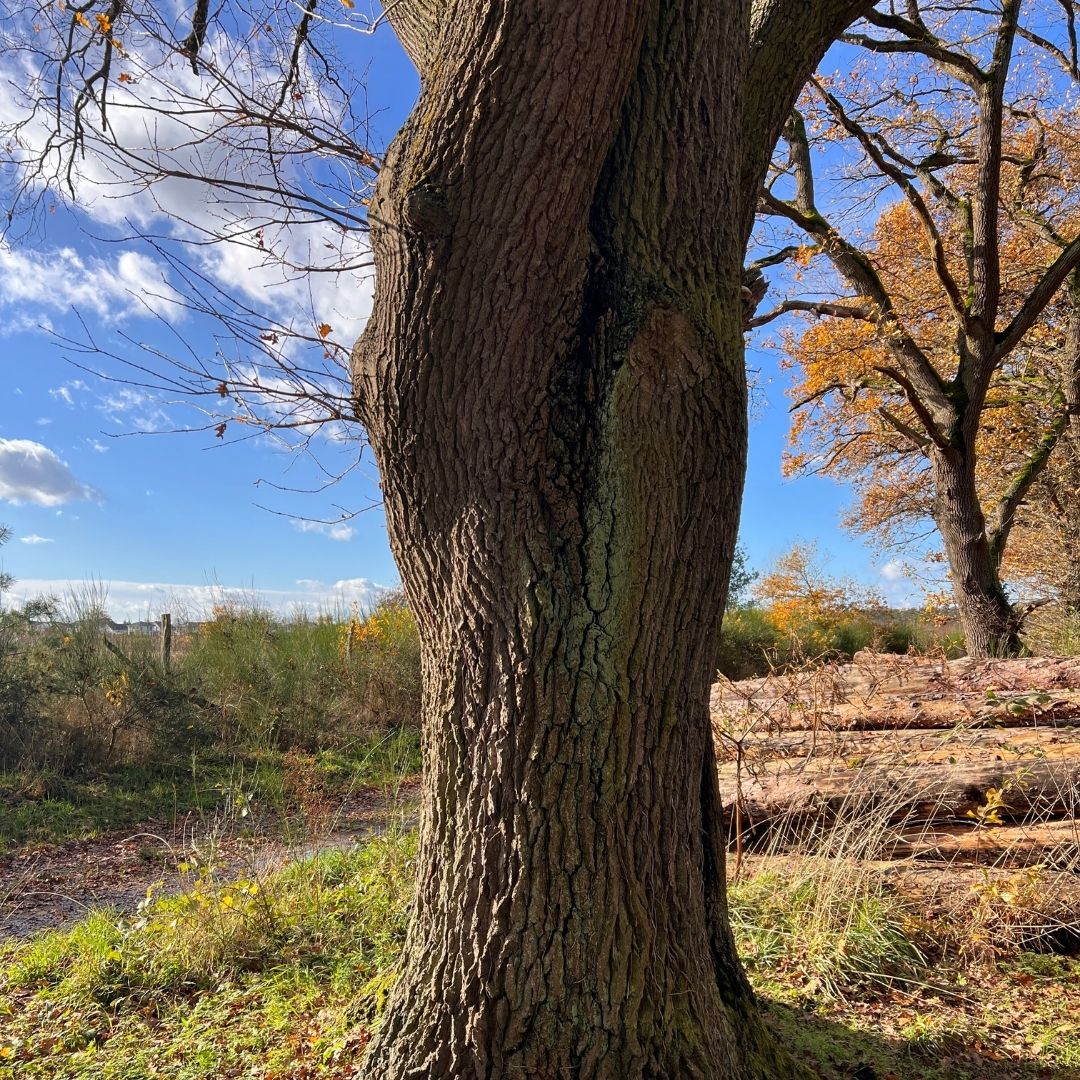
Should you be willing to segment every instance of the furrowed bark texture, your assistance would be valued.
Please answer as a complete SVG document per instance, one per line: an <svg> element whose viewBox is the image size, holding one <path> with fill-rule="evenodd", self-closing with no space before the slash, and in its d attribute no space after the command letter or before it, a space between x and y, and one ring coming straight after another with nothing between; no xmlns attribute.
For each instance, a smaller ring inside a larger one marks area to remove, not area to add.
<svg viewBox="0 0 1080 1080"><path fill-rule="evenodd" d="M416 110L389 151L370 212L378 278L374 314L354 353L355 395L382 473L388 530L423 643L425 772L417 891L400 981L365 1063L370 1078L756 1078L801 1075L769 1046L731 942L724 897L723 838L707 703L744 473L746 418L739 289L742 256L757 188L744 192L742 138L750 19L745 4L690 0L506 0L436 4L426 0L412 11L441 8L437 55L420 65L424 88Z"/></svg>
<svg viewBox="0 0 1080 1080"><path fill-rule="evenodd" d="M975 469L969 448L975 439L972 434L971 441L946 451L934 450L930 456L935 490L934 518L942 538L964 634L968 655L975 657L1016 656L1021 652L1020 624L1000 580L999 554L991 544L975 481Z"/></svg>

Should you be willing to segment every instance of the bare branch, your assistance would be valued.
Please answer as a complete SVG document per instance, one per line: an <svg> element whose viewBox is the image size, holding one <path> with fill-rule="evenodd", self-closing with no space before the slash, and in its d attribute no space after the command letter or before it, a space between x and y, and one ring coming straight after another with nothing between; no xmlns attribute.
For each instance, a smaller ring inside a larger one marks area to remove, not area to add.
<svg viewBox="0 0 1080 1080"><path fill-rule="evenodd" d="M805 212L792 203L778 198L766 190L761 193L760 201L763 211L785 217L814 237L839 272L859 295L864 297L874 305L874 318L882 342L908 370L912 385L916 385L929 407L947 416L953 409L940 376L897 315L891 296L865 253L844 238L816 209Z"/></svg>
<svg viewBox="0 0 1080 1080"><path fill-rule="evenodd" d="M849 33L842 36L844 41L882 54L909 53L919 54L951 71L973 89L979 87L985 79L985 74L973 60L964 53L949 49L942 41L933 34L921 19L913 20L873 8L864 18L878 28L895 32L900 36L894 39L880 39L858 33Z"/></svg>
<svg viewBox="0 0 1080 1080"><path fill-rule="evenodd" d="M875 321L873 312L869 308L829 302L804 301L796 299L787 299L766 314L749 319L746 328L756 328L767 324L787 313L802 312L818 315L869 322Z"/></svg>
<svg viewBox="0 0 1080 1080"><path fill-rule="evenodd" d="M870 137L866 130L849 115L837 98L826 90L819 80L811 79L812 84L842 128L855 138L877 168L898 186L915 213L930 244L934 269L960 326L967 329L968 319L967 306L961 291L949 269L944 244L934 219L922 195L906 175L888 160L875 140Z"/></svg>
<svg viewBox="0 0 1080 1080"><path fill-rule="evenodd" d="M1065 248L1039 281L1007 328L995 336L996 346L995 358L998 362L1014 348L1031 328L1071 273L1080 266L1080 235Z"/></svg>

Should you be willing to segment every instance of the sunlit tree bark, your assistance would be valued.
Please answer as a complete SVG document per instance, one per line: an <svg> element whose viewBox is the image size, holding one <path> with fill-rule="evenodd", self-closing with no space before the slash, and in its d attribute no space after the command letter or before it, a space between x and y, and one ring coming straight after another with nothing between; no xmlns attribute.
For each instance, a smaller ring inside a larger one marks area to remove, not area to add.
<svg viewBox="0 0 1080 1080"><path fill-rule="evenodd" d="M354 352L354 391L382 473L389 533L423 639L425 772L417 898L398 987L369 1055L366 1075L384 1080L412 1077L791 1077L799 1072L768 1045L733 948L725 911L723 835L706 703L737 523L746 453L740 263L770 148L807 72L859 5L839 2L747 4L553 0L442 3L404 1L389 12L424 79L421 100L388 154L370 211L378 287L373 318Z"/></svg>

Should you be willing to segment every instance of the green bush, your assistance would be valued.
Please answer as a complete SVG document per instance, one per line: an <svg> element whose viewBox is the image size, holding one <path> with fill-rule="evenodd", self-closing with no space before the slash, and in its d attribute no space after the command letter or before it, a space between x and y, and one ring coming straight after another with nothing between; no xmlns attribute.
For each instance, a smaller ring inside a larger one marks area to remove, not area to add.
<svg viewBox="0 0 1080 1080"><path fill-rule="evenodd" d="M735 680L764 676L773 670L785 670L810 663L851 660L858 651L867 650L895 654L943 652L949 659L964 655L963 633L947 633L913 612L877 608L864 610L853 609L830 619L809 618L780 626L769 607L747 606L727 611L722 624L717 667L721 674Z"/></svg>
<svg viewBox="0 0 1080 1080"><path fill-rule="evenodd" d="M200 625L179 665L197 675L203 694L214 703L217 740L231 749L287 749L294 746L316 749L328 734L327 729L338 719L333 710L337 628L329 622L301 619L285 622L260 609L226 606L216 609L214 619Z"/></svg>
<svg viewBox="0 0 1080 1080"><path fill-rule="evenodd" d="M218 756L245 759L297 749L313 753L342 748L418 725L420 705L419 643L413 617L399 597L391 597L365 618L355 617L343 626L328 619L281 619L257 608L221 607L191 635L176 634L171 666L162 665L159 639L151 636L107 637L101 602L93 596L73 599L67 617L33 625L17 612L0 615L0 770L49 770L62 774L98 767L189 767L192 754L211 748Z"/></svg>
<svg viewBox="0 0 1080 1080"><path fill-rule="evenodd" d="M717 665L719 671L725 676L734 680L750 678L767 673L776 662L781 639L781 635L764 609L753 607L741 607L727 611L721 629L719 655Z"/></svg>

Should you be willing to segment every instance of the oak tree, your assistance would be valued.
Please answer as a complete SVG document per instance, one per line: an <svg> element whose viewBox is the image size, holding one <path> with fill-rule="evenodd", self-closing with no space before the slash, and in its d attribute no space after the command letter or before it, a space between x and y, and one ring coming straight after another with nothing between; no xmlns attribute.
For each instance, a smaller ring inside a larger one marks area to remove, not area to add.
<svg viewBox="0 0 1080 1080"><path fill-rule="evenodd" d="M708 711L709 687L735 538L746 450L742 261L769 155L801 87L831 41L866 5L853 0L394 0L384 11L422 77L420 100L380 164L368 217L377 280L373 313L351 356L354 405L379 462L390 539L422 639L424 774L416 896L399 980L364 1066L370 1078L708 1077L746 1080L800 1075L767 1039L734 950L726 912L722 821ZM161 38L200 65L220 11L197 0L192 23ZM133 8L116 2L106 13L117 36Z"/></svg>
<svg viewBox="0 0 1080 1080"><path fill-rule="evenodd" d="M861 498L853 521L879 537L931 518L940 535L971 654L1015 654L1025 609L1012 605L1002 584L1002 561L1013 525L1074 419L1076 404L1075 292L1080 254L1075 127L1066 101L1075 71L1075 45L1059 48L1020 21L1023 13L1038 27L1042 6L1011 0L998 10L975 13L964 3L924 7L913 0L902 14L877 10L844 41L880 59L837 78L817 77L784 131L785 148L762 195L762 211L796 227L803 242L764 257L763 266L791 256L805 267L824 261L839 279L840 292L794 295L748 321L761 326L792 310L821 320L788 339L796 377L792 467L855 480ZM839 220L844 209L821 204L814 175L839 143L859 162L847 177L846 200L879 207L887 191L897 200L878 213L871 231ZM1066 69L1049 82L1033 55Z"/></svg>
<svg viewBox="0 0 1080 1080"><path fill-rule="evenodd" d="M846 3L609 2L455 3L407 0L387 10L423 78L419 103L387 154L370 209L377 282L374 313L353 354L359 411L381 467L389 533L422 636L425 772L416 902L399 983L367 1059L370 1077L758 1077L795 1075L767 1046L733 947L724 907L724 839L708 716L708 693L735 534L745 457L746 410L742 347L741 261L772 146L811 65L858 8Z"/></svg>

